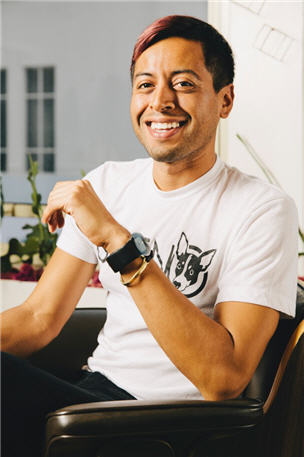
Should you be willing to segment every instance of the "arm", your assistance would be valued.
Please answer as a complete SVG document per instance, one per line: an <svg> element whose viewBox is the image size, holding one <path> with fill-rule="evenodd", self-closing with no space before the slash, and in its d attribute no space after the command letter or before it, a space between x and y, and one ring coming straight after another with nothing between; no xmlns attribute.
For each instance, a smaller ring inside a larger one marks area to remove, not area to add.
<svg viewBox="0 0 304 457"><path fill-rule="evenodd" d="M95 265L79 259L57 248L31 296L21 305L2 313L2 350L21 356L26 356L48 344L59 332L70 316L94 271ZM64 212L72 214L84 233L91 239L95 233L105 239L110 231L113 248L115 250L116 226L121 233L121 228L106 210L87 182L77 181L57 184L51 193L44 217L44 221L49 223L51 232L65 224L62 212L53 210L53 201L56 205L61 198L65 203ZM128 232L123 230L122 240L128 239ZM93 242L98 243L93 237ZM89 186L89 192L86 191Z"/></svg>
<svg viewBox="0 0 304 457"><path fill-rule="evenodd" d="M244 389L251 378L268 342L275 330L279 319L279 313L272 309L248 303L236 302L227 302L218 304L215 311L215 319L210 319L179 291L173 285L158 267L152 260L140 279L129 290L151 332L168 356L177 367L200 391L206 400L219 400L238 396ZM123 277L127 280L136 269L135 260Z"/></svg>
<svg viewBox="0 0 304 457"><path fill-rule="evenodd" d="M27 300L21 305L3 312L1 322L2 350L20 356L26 356L48 344L60 331L63 326L70 316L94 272L95 265L83 261L64 252L57 248L43 274L33 292Z"/></svg>

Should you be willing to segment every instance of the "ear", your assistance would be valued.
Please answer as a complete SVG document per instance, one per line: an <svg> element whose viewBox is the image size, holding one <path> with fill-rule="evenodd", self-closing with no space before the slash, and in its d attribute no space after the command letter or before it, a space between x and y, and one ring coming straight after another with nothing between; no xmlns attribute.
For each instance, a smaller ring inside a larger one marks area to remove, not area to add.
<svg viewBox="0 0 304 457"><path fill-rule="evenodd" d="M184 232L182 232L180 239L177 246L177 251L176 251L178 256L179 256L186 253L188 248L188 241L186 236Z"/></svg>
<svg viewBox="0 0 304 457"><path fill-rule="evenodd" d="M202 271L206 271L207 269L210 265L216 252L216 249L212 249L208 251L207 251L202 254L201 255L200 264L202 268Z"/></svg>
<svg viewBox="0 0 304 457"><path fill-rule="evenodd" d="M229 84L221 89L218 94L219 96L221 105L220 106L220 117L223 118L227 118L233 106L234 96L234 88L233 84Z"/></svg>

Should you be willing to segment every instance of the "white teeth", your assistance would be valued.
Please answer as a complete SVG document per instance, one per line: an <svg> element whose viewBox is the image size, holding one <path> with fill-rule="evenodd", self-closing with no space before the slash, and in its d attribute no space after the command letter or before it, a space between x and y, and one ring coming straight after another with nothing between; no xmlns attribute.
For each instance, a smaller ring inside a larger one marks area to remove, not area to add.
<svg viewBox="0 0 304 457"><path fill-rule="evenodd" d="M151 128L154 129L160 130L165 129L171 129L176 128L180 126L180 124L179 122L163 123L151 122Z"/></svg>

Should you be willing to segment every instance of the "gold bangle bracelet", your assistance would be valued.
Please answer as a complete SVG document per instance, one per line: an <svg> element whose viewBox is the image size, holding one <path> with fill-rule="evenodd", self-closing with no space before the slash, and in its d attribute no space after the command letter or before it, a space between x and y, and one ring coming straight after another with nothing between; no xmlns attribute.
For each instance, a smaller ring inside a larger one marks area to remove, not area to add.
<svg viewBox="0 0 304 457"><path fill-rule="evenodd" d="M145 257L143 257L143 261L140 267L139 268L133 275L129 280L125 281L124 281L121 276L121 282L123 285L128 287L131 283L143 273L146 268L148 264L148 263Z"/></svg>

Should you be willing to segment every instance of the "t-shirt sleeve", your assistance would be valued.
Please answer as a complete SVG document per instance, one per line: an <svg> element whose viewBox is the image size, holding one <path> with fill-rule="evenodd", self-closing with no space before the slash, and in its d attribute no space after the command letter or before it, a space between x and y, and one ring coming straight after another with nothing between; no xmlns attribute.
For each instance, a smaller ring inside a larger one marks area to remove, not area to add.
<svg viewBox="0 0 304 457"><path fill-rule="evenodd" d="M70 254L80 259L93 264L97 264L96 251L93 244L88 239L80 230L77 226L74 220L71 216L67 215L65 217L65 223L60 235L57 241L57 247Z"/></svg>
<svg viewBox="0 0 304 457"><path fill-rule="evenodd" d="M272 200L251 211L247 218L235 233L226 253L218 283L219 289L216 303L228 301L239 301L257 304L278 310L284 316L294 316L295 312L297 277L297 242L298 222L297 211L294 203L288 196Z"/></svg>

